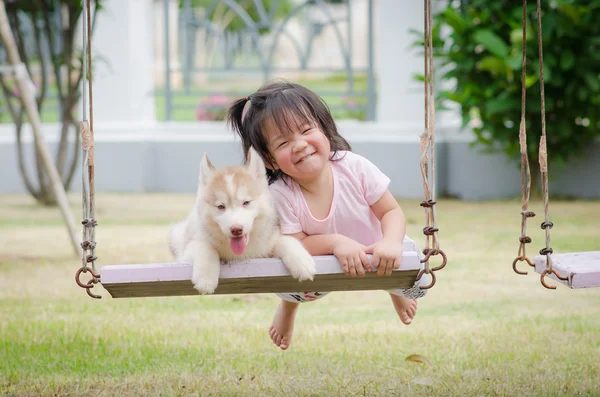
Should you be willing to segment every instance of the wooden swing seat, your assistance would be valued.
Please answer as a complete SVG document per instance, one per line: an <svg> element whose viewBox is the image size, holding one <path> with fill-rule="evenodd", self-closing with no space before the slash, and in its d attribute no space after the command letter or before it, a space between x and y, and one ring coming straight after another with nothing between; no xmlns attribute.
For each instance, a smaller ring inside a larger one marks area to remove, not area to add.
<svg viewBox="0 0 600 397"><path fill-rule="evenodd" d="M569 253L559 254L552 254L552 266L562 277L566 276L568 280L560 280L552 274L551 278L573 289L578 288L585 288L600 287L600 251L592 251L588 252ZM534 257L535 268L536 272L542 274L546 269L546 257L543 255Z"/></svg>
<svg viewBox="0 0 600 397"><path fill-rule="evenodd" d="M336 257L332 255L314 257L317 271L313 281L300 282L292 277L280 259L270 258L258 259L222 264L219 282L214 294L239 294L314 291L344 291L405 289L413 286L421 266L418 253L414 251L405 251L402 258L401 269L396 270L389 276L377 276L375 272L369 272L363 277L352 277L344 274ZM192 265L185 263L157 263L150 264L107 265L101 268L101 284L113 298L173 296L200 295L191 282L192 272Z"/></svg>

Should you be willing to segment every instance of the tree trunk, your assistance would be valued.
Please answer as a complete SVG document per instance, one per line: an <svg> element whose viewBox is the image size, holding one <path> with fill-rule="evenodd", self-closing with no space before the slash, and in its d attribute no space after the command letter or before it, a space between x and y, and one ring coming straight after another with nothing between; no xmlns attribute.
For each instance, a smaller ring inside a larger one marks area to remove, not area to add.
<svg viewBox="0 0 600 397"><path fill-rule="evenodd" d="M15 40L12 33L6 12L4 0L0 0L0 38L6 50L9 63L15 67L16 73L16 79L20 92L22 104L26 111L31 124L37 150L40 155L41 161L52 183L52 188L57 199L68 230L69 237L76 255L79 255L80 249L75 230L75 221L70 209L67 196L57 171L53 163L48 149L41 131L41 123L35 98L33 94L33 84L30 78L27 70L21 61Z"/></svg>

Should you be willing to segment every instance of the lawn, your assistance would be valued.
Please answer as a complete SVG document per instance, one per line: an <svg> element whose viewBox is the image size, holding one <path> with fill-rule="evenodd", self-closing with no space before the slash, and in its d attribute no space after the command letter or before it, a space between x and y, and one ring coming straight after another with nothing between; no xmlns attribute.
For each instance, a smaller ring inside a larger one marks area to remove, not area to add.
<svg viewBox="0 0 600 397"><path fill-rule="evenodd" d="M536 273L518 277L510 267L517 251L520 225L519 201L467 202L440 199L438 211L441 242L450 259L446 268L439 272L437 285L421 300L414 324L405 327L396 317L386 292L334 293L321 300L301 307L291 348L284 353L273 346L266 332L278 300L273 295L259 295L126 299L114 300L99 286L103 300L92 300L73 281L80 261L72 255L58 209L38 207L28 196L0 196L0 395L110 395L332 396L434 396L499 395L532 396L600 396L600 290L571 290L561 285L554 292L543 288ZM97 199L99 265L169 261L166 236L169 223L185 216L194 200L192 195L99 195ZM556 252L599 250L599 201L553 201L550 206L553 223L552 245ZM421 241L422 210L417 201L404 200L400 202L408 216L408 233ZM542 247L541 202L534 202L531 207L539 213L528 230L534 241L529 250L532 255ZM81 214L79 195L70 196L76 216ZM427 363L406 361L411 353L423 356Z"/></svg>

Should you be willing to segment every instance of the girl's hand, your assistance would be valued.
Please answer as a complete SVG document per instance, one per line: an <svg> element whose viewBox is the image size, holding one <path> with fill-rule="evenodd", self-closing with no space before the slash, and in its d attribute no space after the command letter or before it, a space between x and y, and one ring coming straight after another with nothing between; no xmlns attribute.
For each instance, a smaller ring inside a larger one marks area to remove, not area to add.
<svg viewBox="0 0 600 397"><path fill-rule="evenodd" d="M338 240L335 244L333 251L333 253L340 263L345 274L353 277L357 275L364 276L366 271L370 271L371 269L368 258L365 252L365 246L345 236L339 235Z"/></svg>
<svg viewBox="0 0 600 397"><path fill-rule="evenodd" d="M365 252L373 254L371 260L373 267L377 268L377 276L390 275L394 269L399 269L403 250L403 241L387 240L385 238L370 246L365 248Z"/></svg>

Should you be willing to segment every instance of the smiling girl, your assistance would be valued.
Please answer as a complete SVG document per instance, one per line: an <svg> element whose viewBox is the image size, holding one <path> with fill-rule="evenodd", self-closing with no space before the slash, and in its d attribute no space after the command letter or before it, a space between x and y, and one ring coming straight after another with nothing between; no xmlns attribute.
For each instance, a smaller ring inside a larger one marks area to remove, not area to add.
<svg viewBox="0 0 600 397"><path fill-rule="evenodd" d="M234 103L228 111L228 123L241 138L245 154L251 145L262 157L267 167L267 176L278 210L281 232L299 239L311 255L335 255L347 275L363 276L376 268L378 276L390 275L393 269L399 269L404 243L419 253L419 248L405 233L405 215L388 188L390 180L373 164L365 158L352 152L349 143L341 136L326 104L319 96L301 85L285 82L272 82L262 87L255 93ZM285 351L291 344L295 318L300 303L319 299L329 292L292 292L277 294L281 299L269 331L272 342ZM417 313L417 299L426 293L418 287L427 282L425 276L413 288L388 291L397 315L404 324L410 324ZM366 254L372 254L371 264Z"/></svg>

